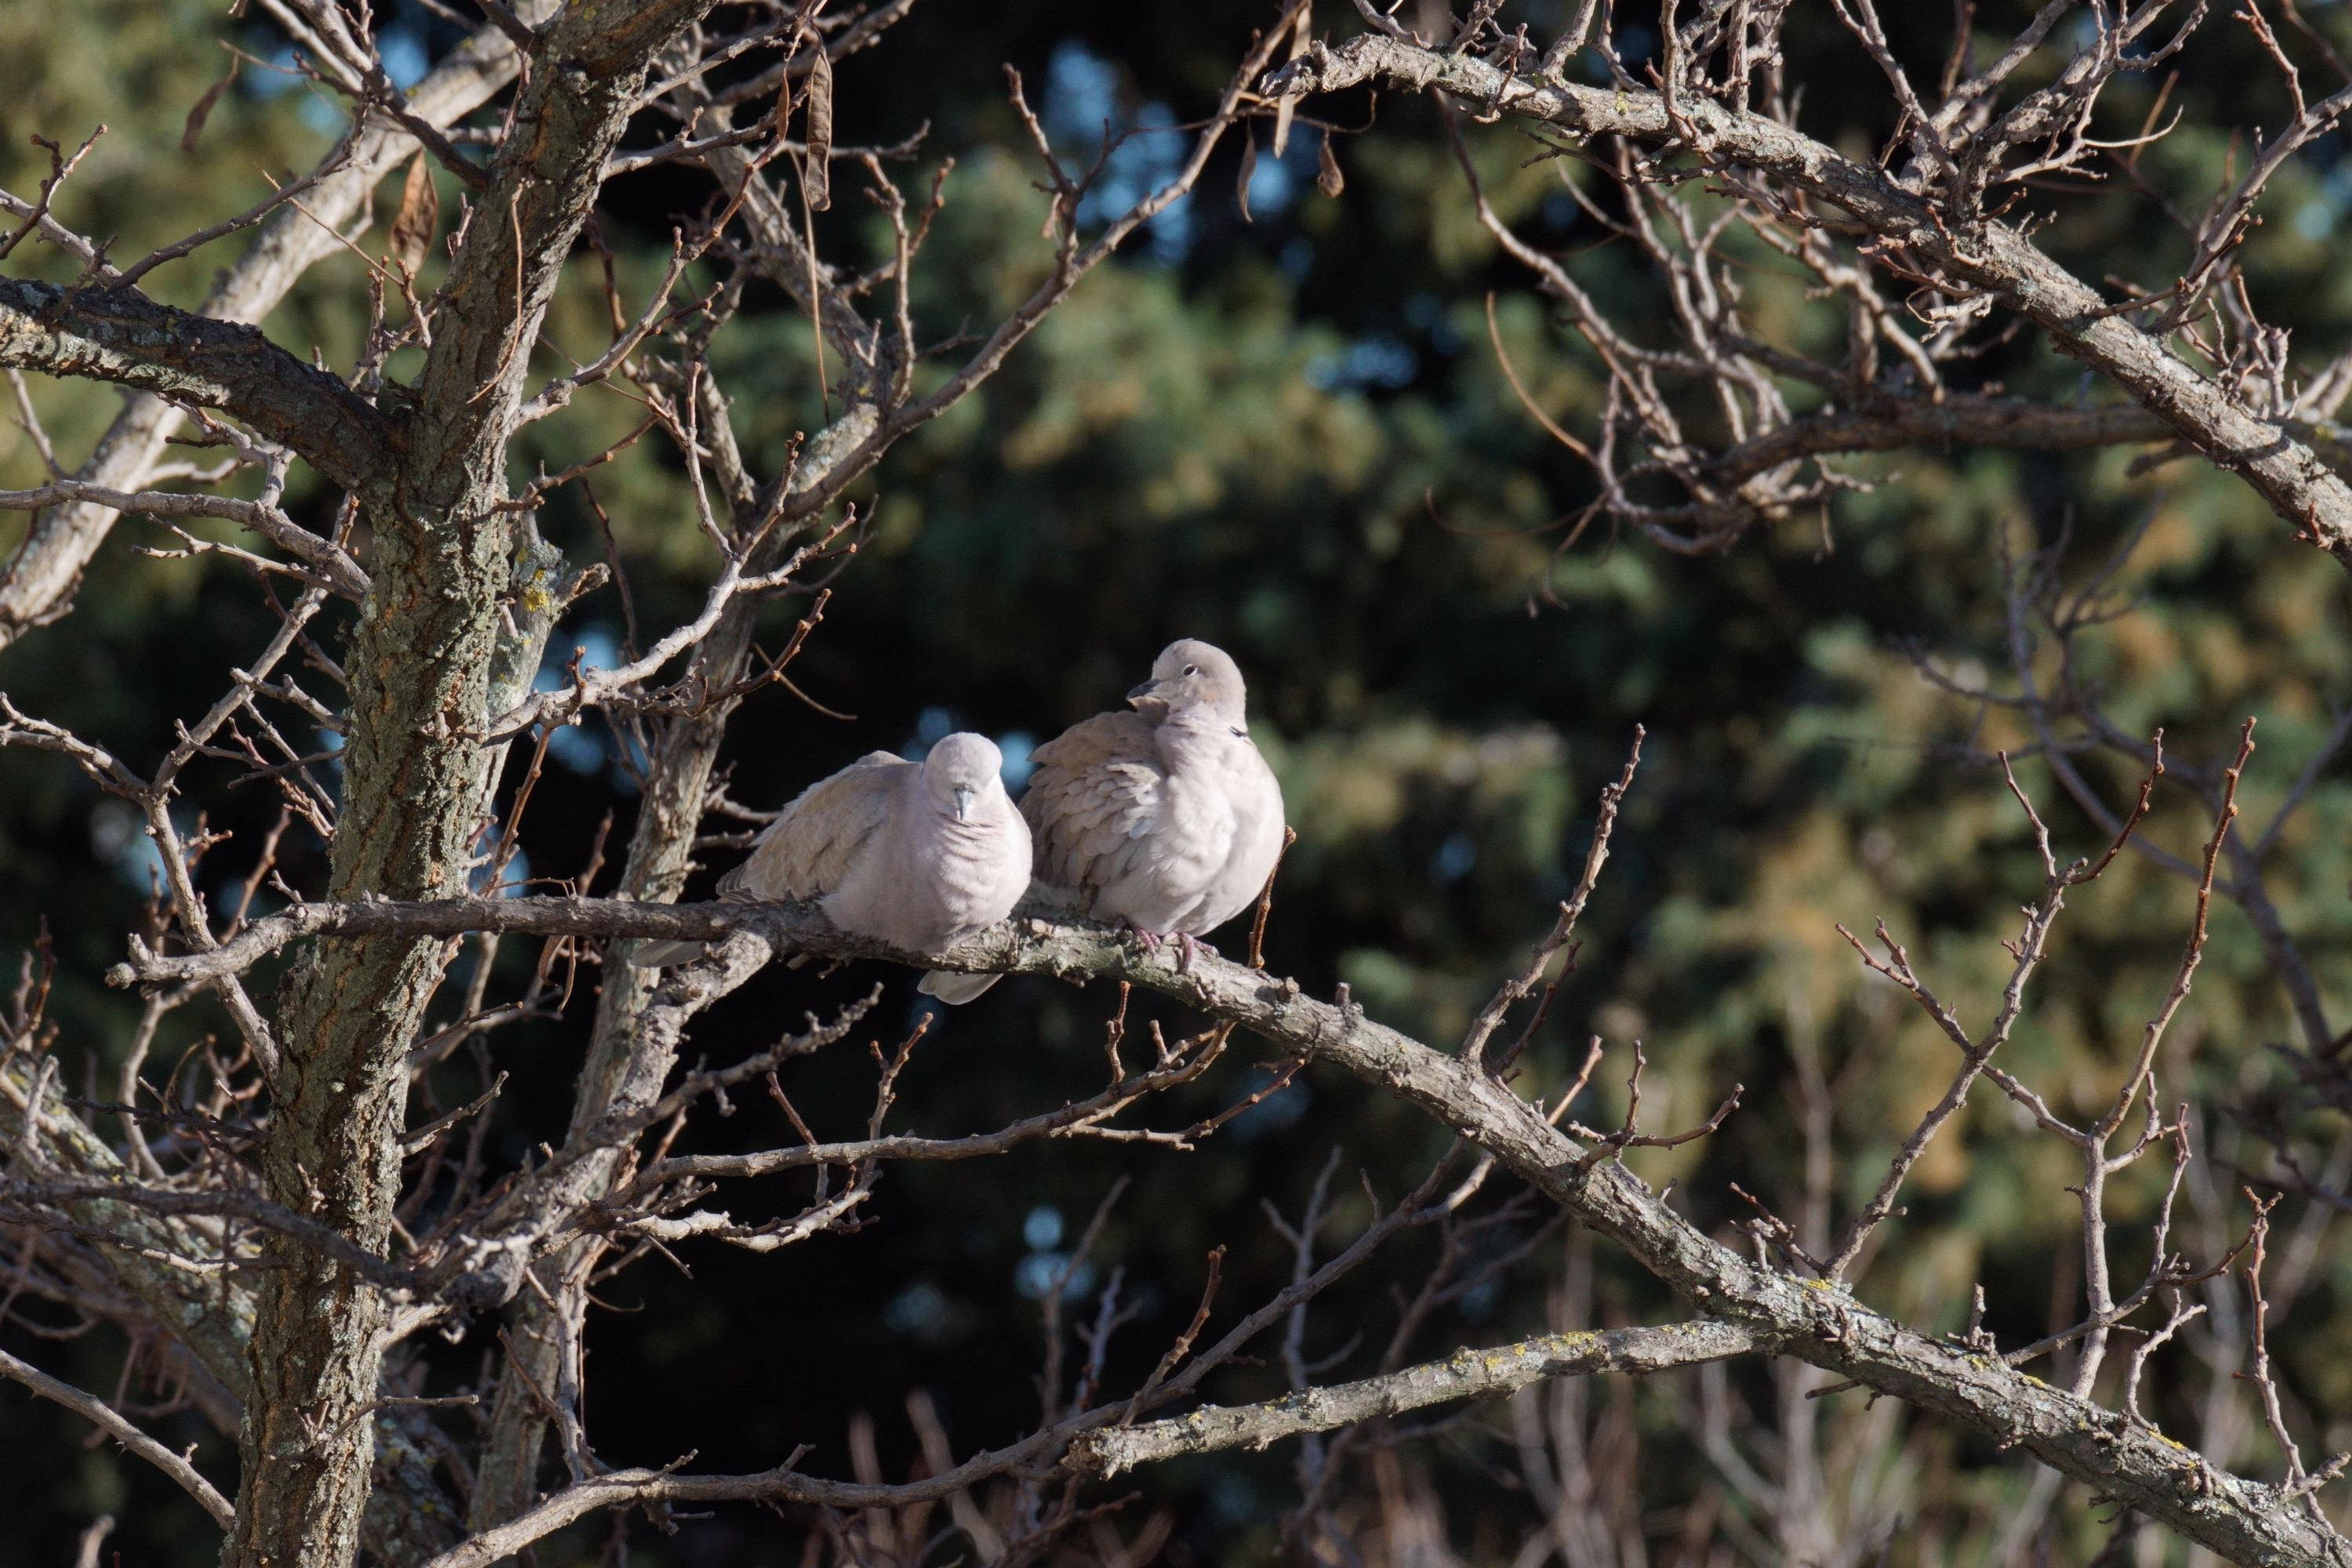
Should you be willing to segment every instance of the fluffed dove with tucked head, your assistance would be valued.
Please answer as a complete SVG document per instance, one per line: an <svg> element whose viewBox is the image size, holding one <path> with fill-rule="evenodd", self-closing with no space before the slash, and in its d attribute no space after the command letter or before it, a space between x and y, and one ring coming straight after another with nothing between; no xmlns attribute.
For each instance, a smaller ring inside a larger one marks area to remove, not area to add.
<svg viewBox="0 0 2352 1568"><path fill-rule="evenodd" d="M1284 805L1276 776L1248 735L1244 679L1231 657L1206 642L1186 639L1171 644L1152 665L1152 679L1127 694L1133 711L1105 713L1074 726L1034 753L1037 764L1021 805L1034 843L1034 875L1043 893L1104 921L1122 921L1148 938L1176 933L1185 945L1243 911L1260 895L1280 856L1285 830Z"/></svg>
<svg viewBox="0 0 2352 1568"><path fill-rule="evenodd" d="M766 901L814 900L836 928L919 953L938 953L1007 916L1026 889L1031 861L1030 832L1002 786L998 746L982 735L961 731L939 741L919 764L885 752L875 752L804 790L760 836L749 858L718 884L721 899ZM702 955L700 942L659 942L639 950L630 962L645 968L688 963ZM996 976L952 976L982 982L972 995Z"/></svg>

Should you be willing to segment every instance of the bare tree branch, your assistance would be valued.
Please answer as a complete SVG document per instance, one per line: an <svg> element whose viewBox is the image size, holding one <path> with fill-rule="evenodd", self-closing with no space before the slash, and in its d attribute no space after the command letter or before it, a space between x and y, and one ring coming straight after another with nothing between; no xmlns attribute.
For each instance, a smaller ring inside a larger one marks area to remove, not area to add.
<svg viewBox="0 0 2352 1568"><path fill-rule="evenodd" d="M0 365L104 381L230 414L265 437L295 451L336 484L357 489L383 482L390 458L390 421L331 374L312 367L273 343L257 328L201 317L152 302L142 296L53 285L34 280L0 279Z"/></svg>
<svg viewBox="0 0 2352 1568"><path fill-rule="evenodd" d="M160 1468L184 1489L225 1531L234 1522L234 1510L226 1499L184 1458L153 1440L104 1402L52 1377L5 1352L0 1351L0 1375L18 1382L35 1393L77 1412L99 1426L121 1447Z"/></svg>
<svg viewBox="0 0 2352 1568"><path fill-rule="evenodd" d="M673 907L712 922L680 934L699 937L722 923L784 949L976 973L1045 973L1073 982L1107 978L1143 985L1255 1033L1293 1055L1338 1066L1423 1109L1594 1229L1614 1239L1696 1307L1818 1366L2005 1441L2236 1561L2265 1556L2287 1565L2331 1563L2328 1536L2296 1511L2279 1507L2275 1489L2221 1471L2158 1435L1974 1352L1927 1338L1865 1307L1843 1290L1760 1267L1699 1233L1616 1161L1588 1162L1585 1151L1486 1072L1366 1018L1360 1007L1316 1002L1291 983L1205 954L1181 970L1172 946L1157 953L1116 932L1017 917L940 955L895 953L877 942L835 932L817 911L781 906ZM640 910L588 900L509 900L469 906L467 912L495 930L639 931ZM449 929L445 908L384 903L347 917L419 931Z"/></svg>
<svg viewBox="0 0 2352 1568"><path fill-rule="evenodd" d="M199 312L220 321L258 321L275 307L310 265L339 247L343 233L383 174L415 151L415 140L400 129L372 122L356 135L334 174L306 195L302 210L281 208L264 223L243 255L221 275ZM67 612L75 584L111 527L113 511L95 502L56 507L37 519L22 547L0 572L0 645ZM447 125L478 107L514 77L518 55L502 32L486 27L444 58L409 94L411 111L432 123ZM152 393L133 393L75 478L87 483L131 492L144 489L165 440L180 425L178 407ZM525 11L537 16L551 7L551 0L532 0Z"/></svg>
<svg viewBox="0 0 2352 1568"><path fill-rule="evenodd" d="M2157 331L2137 325L2036 247L2020 230L1973 211L1948 216L1937 203L1772 118L1700 95L1672 106L1661 91L1537 81L1513 75L1473 55L1445 53L1378 33L1365 33L1333 49L1320 44L1267 76L1260 89L1276 100L1333 91L1370 82L1442 91L1487 109L1552 126L1580 139L1618 135L1629 142L1697 149L1708 165L1780 182L1793 197L1815 198L1838 209L1903 273L1979 293L2044 329L2059 349L2100 373L2193 448L2244 478L2298 534L2352 565L2352 489L2307 445L2179 356Z"/></svg>
<svg viewBox="0 0 2352 1568"><path fill-rule="evenodd" d="M1662 1328L1640 1328L1549 1335L1486 1350L1465 1349L1443 1361L1357 1382L1306 1390L1258 1405L1237 1407L1205 1405L1181 1418L1089 1432L1073 1443L1067 1462L1078 1469L1105 1477L1171 1458L1239 1447L1263 1449L1277 1440L1458 1399L1496 1397L1549 1378L1610 1373L1640 1374L1739 1355L1770 1347L1746 1329L1724 1321L1700 1321Z"/></svg>

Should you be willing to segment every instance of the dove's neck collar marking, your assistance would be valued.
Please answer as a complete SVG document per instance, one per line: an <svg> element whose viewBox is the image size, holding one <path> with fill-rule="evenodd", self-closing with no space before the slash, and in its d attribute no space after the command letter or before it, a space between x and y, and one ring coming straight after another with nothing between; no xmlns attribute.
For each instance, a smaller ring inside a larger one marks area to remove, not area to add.
<svg viewBox="0 0 2352 1568"><path fill-rule="evenodd" d="M1219 712L1209 704L1196 704L1171 710L1154 725L1155 729L1174 733L1212 736L1222 731L1234 737L1247 739L1249 734L1245 721L1237 723L1234 715Z"/></svg>

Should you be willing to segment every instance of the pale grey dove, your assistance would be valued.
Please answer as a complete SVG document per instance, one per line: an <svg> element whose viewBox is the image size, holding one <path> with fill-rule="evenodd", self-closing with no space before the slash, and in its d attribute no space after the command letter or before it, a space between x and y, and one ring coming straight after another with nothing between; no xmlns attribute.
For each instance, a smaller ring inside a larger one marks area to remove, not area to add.
<svg viewBox="0 0 2352 1568"><path fill-rule="evenodd" d="M717 886L720 899L767 901L814 900L837 928L920 953L937 953L1006 917L1026 889L1031 858L1029 829L1001 785L1001 752L987 737L964 731L942 738L919 764L877 751L804 790L760 836L749 858ZM659 942L639 949L630 961L642 967L663 967L701 957L703 943ZM997 977L932 974L921 987L952 1004L976 995Z"/></svg>
<svg viewBox="0 0 2352 1568"><path fill-rule="evenodd" d="M1154 663L1150 679L1127 694L1133 711L1106 713L1075 725L1034 753L1036 766L1021 804L1034 842L1034 874L1043 899L1067 903L1099 919L1125 923L1148 939L1174 933L1190 954L1193 936L1211 931L1249 907L1260 895L1282 852L1285 808L1276 776L1248 735L1244 679L1231 658L1212 645L1187 638L1171 644Z"/></svg>

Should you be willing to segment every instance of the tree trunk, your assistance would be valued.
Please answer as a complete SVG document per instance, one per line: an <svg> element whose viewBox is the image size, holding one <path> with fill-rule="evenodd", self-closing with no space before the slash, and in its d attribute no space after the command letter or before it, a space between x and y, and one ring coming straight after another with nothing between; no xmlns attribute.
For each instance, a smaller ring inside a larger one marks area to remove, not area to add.
<svg viewBox="0 0 2352 1568"><path fill-rule="evenodd" d="M602 168L638 100L647 60L710 0L642 5L576 3L540 36L511 123L453 266L425 369L403 418L396 473L360 500L373 534L373 581L345 660L351 700L343 798L331 860L331 896L434 900L464 893L484 808L489 754L479 739L514 529L502 511L506 442L533 343L563 263L597 195ZM341 1568L353 1560L367 1489L385 1302L378 1289L315 1249L278 1236L258 1294L236 1528L223 1550L227 1568ZM408 1048L442 973L439 942L381 939L324 941L282 987L278 1018L284 1064L260 1163L274 1198L382 1254L397 1195Z"/></svg>

